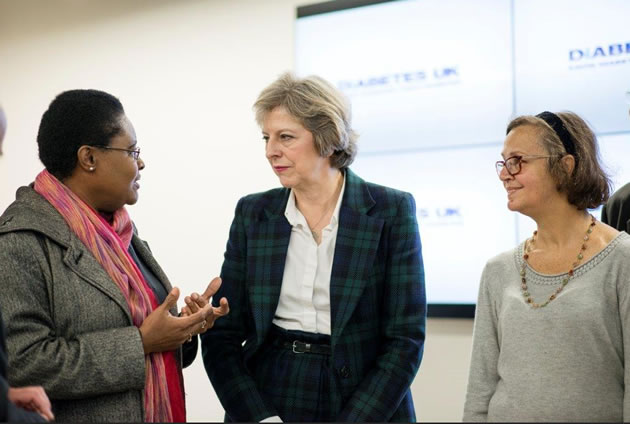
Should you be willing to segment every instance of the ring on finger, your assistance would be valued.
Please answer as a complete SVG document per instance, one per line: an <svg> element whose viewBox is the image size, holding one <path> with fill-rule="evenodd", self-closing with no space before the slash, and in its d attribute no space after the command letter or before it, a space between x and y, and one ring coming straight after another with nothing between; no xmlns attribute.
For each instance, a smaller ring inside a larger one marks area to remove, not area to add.
<svg viewBox="0 0 630 424"><path fill-rule="evenodd" d="M206 326L207 325L207 321L204 319L201 323L201 327L203 330Z"/></svg>
<svg viewBox="0 0 630 424"><path fill-rule="evenodd" d="M189 333L189 336L187 342L191 342L192 340L192 333Z"/></svg>

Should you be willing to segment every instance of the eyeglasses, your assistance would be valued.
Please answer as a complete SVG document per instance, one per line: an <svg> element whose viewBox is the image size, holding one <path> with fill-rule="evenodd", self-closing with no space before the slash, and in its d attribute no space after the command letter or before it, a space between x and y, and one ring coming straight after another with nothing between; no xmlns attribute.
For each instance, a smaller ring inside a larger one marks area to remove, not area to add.
<svg viewBox="0 0 630 424"><path fill-rule="evenodd" d="M498 161L495 164L496 171L500 178L503 169L505 168L510 176L514 176L518 174L521 170L521 162L526 159L550 158L555 156L549 155L516 155L508 158L504 160Z"/></svg>
<svg viewBox="0 0 630 424"><path fill-rule="evenodd" d="M129 153L136 161L139 159L140 153L140 148L130 149L117 148L113 147L96 145L97 146L92 146L98 148L110 150L124 151Z"/></svg>

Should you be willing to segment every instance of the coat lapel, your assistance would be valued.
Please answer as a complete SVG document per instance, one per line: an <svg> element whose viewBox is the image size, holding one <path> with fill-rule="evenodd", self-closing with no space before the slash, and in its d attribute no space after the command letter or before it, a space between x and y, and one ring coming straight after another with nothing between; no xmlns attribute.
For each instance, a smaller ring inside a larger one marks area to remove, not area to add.
<svg viewBox="0 0 630 424"><path fill-rule="evenodd" d="M346 188L339 218L339 226L335 248L330 288L332 344L334 348L338 338L360 299L366 283L367 273L374 262L380 241L384 220L367 215L368 211L373 207L375 203L365 182L349 170L346 170Z"/></svg>
<svg viewBox="0 0 630 424"><path fill-rule="evenodd" d="M131 323L132 321L128 306L122 293L93 255L72 231L57 210L40 195L33 190L32 186L19 188L16 195L17 201L4 212L5 222L11 222L10 230L14 231L24 229L39 232L66 248L63 260L66 265L84 280L109 297L123 310Z"/></svg>
<svg viewBox="0 0 630 424"><path fill-rule="evenodd" d="M147 243L134 234L131 242L136 253L140 259L158 279L168 294L172 290L172 286L166 275L153 256ZM169 311L174 315L177 315L177 305ZM180 293L180 297L181 299L185 293ZM205 287L200 290L205 290Z"/></svg>
<svg viewBox="0 0 630 424"><path fill-rule="evenodd" d="M132 323L132 319L127 302L122 292L89 250L85 246L76 236L72 235L69 247L64 257L65 264L84 280L108 296L124 311L128 318L130 323Z"/></svg>
<svg viewBox="0 0 630 424"><path fill-rule="evenodd" d="M283 196L278 196L265 209L263 221L251 224L247 231L247 265L249 285L248 289L251 311L255 324L258 344L262 343L270 328L278 305L291 231L291 226L284 215L284 211L288 197L289 191L285 190Z"/></svg>

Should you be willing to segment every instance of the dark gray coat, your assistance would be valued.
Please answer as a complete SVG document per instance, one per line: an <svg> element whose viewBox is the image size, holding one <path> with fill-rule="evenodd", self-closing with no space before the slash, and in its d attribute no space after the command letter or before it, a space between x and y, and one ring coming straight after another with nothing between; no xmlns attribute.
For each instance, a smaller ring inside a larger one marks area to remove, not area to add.
<svg viewBox="0 0 630 424"><path fill-rule="evenodd" d="M56 419L61 422L70 421L143 421L143 390L145 383L145 357L139 331L133 324L127 304L118 287L53 207L29 186L17 190L17 197L0 218L0 303L6 323L9 364L9 383L13 386L42 385L51 399ZM168 292L172 286L145 243L134 234L132 244L137 254L162 282Z"/></svg>

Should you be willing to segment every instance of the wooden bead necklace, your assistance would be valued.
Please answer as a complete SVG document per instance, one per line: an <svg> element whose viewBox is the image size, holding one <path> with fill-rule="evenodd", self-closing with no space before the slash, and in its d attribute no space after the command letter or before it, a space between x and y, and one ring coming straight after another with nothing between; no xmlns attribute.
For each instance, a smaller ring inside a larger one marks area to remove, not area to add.
<svg viewBox="0 0 630 424"><path fill-rule="evenodd" d="M568 275L562 279L561 284L545 302L539 304L535 302L529 293L525 275L526 275L527 258L529 258L529 254L532 250L537 237L537 231L534 231L532 238L526 242L525 249L523 256L523 261L520 273L521 279L521 290L526 303L535 309L545 307L559 295L567 284L574 274L574 270L580 263L584 256L583 253L587 247L586 243L596 224L595 218L591 215L591 221L583 239L584 241L577 255L577 260L572 265L568 272Z"/></svg>

